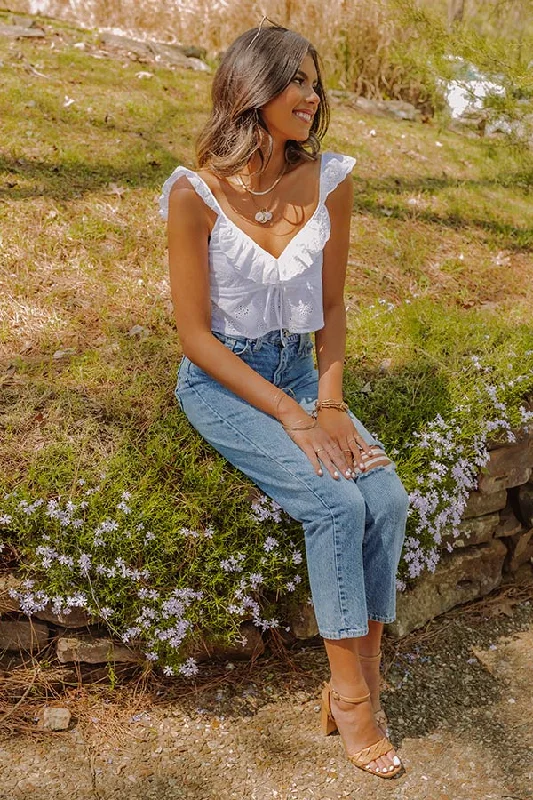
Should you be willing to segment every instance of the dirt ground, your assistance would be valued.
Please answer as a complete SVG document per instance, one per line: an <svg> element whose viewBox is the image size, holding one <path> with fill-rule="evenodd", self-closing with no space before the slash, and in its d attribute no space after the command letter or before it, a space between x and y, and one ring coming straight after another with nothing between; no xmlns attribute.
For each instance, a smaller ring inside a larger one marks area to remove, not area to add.
<svg viewBox="0 0 533 800"><path fill-rule="evenodd" d="M404 800L524 800L533 797L533 745L531 664L533 656L533 585L503 589L484 600L456 610L397 643L387 639L383 697L392 725L394 742L406 766L406 774L390 782L359 772L345 759L340 736L322 737L319 730L319 683L328 676L325 657L319 641L283 653L278 650L252 664L211 664L195 684L157 679L144 686L130 678L112 691L102 684L83 685L17 706L5 706L10 715L0 720L0 800L117 800L127 794L128 800L326 800L347 797ZM73 716L67 732L39 731L38 712L45 704L69 706Z"/></svg>

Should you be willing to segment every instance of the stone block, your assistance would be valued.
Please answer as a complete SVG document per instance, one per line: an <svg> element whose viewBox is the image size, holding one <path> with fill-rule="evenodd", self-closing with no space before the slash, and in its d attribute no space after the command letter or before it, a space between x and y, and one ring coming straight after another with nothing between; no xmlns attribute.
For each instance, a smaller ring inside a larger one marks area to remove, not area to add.
<svg viewBox="0 0 533 800"><path fill-rule="evenodd" d="M319 633L313 606L306 602L304 602L292 609L289 615L288 622L293 633L297 639L303 639L312 638L320 634Z"/></svg>
<svg viewBox="0 0 533 800"><path fill-rule="evenodd" d="M472 491L468 497L466 506L462 518L465 519L472 517L480 516L495 512L505 508L507 501L507 492L504 488L493 493L482 493L478 491Z"/></svg>
<svg viewBox="0 0 533 800"><path fill-rule="evenodd" d="M507 489L519 486L528 482L532 472L531 468L526 468L516 465L514 467L510 467L505 474L497 476L493 476L481 473L478 480L478 488L480 492L492 493L500 489Z"/></svg>
<svg viewBox="0 0 533 800"><path fill-rule="evenodd" d="M254 659L262 655L265 649L265 645L259 628L252 622L243 622L240 627L241 641L234 644L220 644L205 642L202 647L194 651L190 655L198 661L203 661L209 658L216 658L228 660L243 660Z"/></svg>
<svg viewBox="0 0 533 800"><path fill-rule="evenodd" d="M529 482L519 487L517 494L518 509L522 523L527 527L533 526L533 482Z"/></svg>
<svg viewBox="0 0 533 800"><path fill-rule="evenodd" d="M397 620L386 626L388 633L396 638L402 637L453 607L487 594L499 585L502 575L502 569L507 550L503 541L494 539L489 544L466 548L443 557L437 566L434 573L428 572L422 574L413 588L397 595Z"/></svg>
<svg viewBox="0 0 533 800"><path fill-rule="evenodd" d="M59 731L60 730L67 730L70 722L71 716L69 709L62 707L44 707L42 710L42 714L39 715L42 721L42 728L45 730Z"/></svg>
<svg viewBox="0 0 533 800"><path fill-rule="evenodd" d="M48 626L42 623L35 622L31 619L24 620L2 619L0 622L0 651L26 651L31 652L42 649L47 644L49 636Z"/></svg>
<svg viewBox="0 0 533 800"><path fill-rule="evenodd" d="M5 613L16 612L20 611L19 601L9 595L9 590L12 589L20 590L21 588L22 580L9 573L0 576L0 615Z"/></svg>
<svg viewBox="0 0 533 800"><path fill-rule="evenodd" d="M458 527L459 534L455 539L451 532L443 535L442 544L444 545L448 542L459 548L484 543L490 541L494 536L500 521L500 514L488 514L483 516L475 517L462 521Z"/></svg>
<svg viewBox="0 0 533 800"><path fill-rule="evenodd" d="M495 533L495 538L502 538L512 536L518 533L523 532L524 528L520 520L515 515L510 505L508 505L500 514L500 520Z"/></svg>
<svg viewBox="0 0 533 800"><path fill-rule="evenodd" d="M506 543L508 547L508 556L505 563L505 570L515 573L523 564L530 562L533 557L533 527L531 530L517 534L507 539Z"/></svg>
<svg viewBox="0 0 533 800"><path fill-rule="evenodd" d="M528 482L533 464L533 441L529 438L516 444L500 447L490 452L490 458L479 476L478 485L479 491L486 493L518 486Z"/></svg>
<svg viewBox="0 0 533 800"><path fill-rule="evenodd" d="M97 622L81 608L73 607L69 615L54 614L51 610L51 603L46 608L41 611L37 611L32 615L37 618L60 626L64 628L83 628L88 626Z"/></svg>
<svg viewBox="0 0 533 800"><path fill-rule="evenodd" d="M103 637L93 637L89 635L71 636L59 637L57 641L57 656L60 663L81 662L94 664L112 662L137 662L145 659L141 653L111 639Z"/></svg>
<svg viewBox="0 0 533 800"><path fill-rule="evenodd" d="M490 452L490 458L487 467L491 476L503 476L512 466L518 466L524 469L533 467L533 439L530 437L519 443L503 446Z"/></svg>

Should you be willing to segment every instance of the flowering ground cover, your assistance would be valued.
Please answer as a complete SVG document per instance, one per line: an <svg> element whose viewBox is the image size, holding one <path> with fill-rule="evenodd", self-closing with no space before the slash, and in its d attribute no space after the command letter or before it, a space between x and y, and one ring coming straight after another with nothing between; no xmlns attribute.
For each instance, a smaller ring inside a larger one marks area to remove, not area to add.
<svg viewBox="0 0 533 800"><path fill-rule="evenodd" d="M0 43L1 80L0 328L2 417L0 499L3 567L20 570L27 581L19 597L28 614L50 602L56 612L82 606L122 641L140 645L148 661L170 674L195 674L194 649L203 638L234 641L245 618L264 629L284 627L288 605L308 598L302 531L196 436L172 398L180 352L169 299L164 230L155 203L162 183L178 162L194 167L194 137L206 115L210 75L150 67L149 73L130 61L99 57L92 33L56 25L53 40ZM406 544L398 579L400 589L439 561L443 534L458 524L467 497L487 459L486 440L512 441L517 429L530 423L533 388L533 211L531 196L532 152L508 140L485 140L449 132L437 119L425 125L362 116L352 109L337 105L324 147L355 155L355 199L347 292L349 331L346 396L357 416L385 445L411 498Z"/></svg>

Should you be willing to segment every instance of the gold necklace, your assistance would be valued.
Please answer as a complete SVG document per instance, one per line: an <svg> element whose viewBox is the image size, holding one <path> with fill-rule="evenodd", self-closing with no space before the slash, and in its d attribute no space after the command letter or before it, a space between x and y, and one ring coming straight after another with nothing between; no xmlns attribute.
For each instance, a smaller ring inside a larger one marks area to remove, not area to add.
<svg viewBox="0 0 533 800"><path fill-rule="evenodd" d="M255 196L264 196L273 190L278 184L285 173L287 168L287 164L285 164L280 174L268 189L261 191L252 190L252 189L246 186L240 175L237 175L237 178L244 190L252 196L252 201ZM265 207L263 207L256 212L254 219L261 224L264 224L270 221L273 217L273 213Z"/></svg>

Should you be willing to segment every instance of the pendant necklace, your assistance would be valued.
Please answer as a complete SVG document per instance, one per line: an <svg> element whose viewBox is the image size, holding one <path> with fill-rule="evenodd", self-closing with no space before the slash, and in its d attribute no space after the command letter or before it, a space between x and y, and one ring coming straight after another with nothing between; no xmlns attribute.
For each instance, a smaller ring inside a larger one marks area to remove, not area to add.
<svg viewBox="0 0 533 800"><path fill-rule="evenodd" d="M244 190L252 196L263 196L271 192L277 185L285 173L287 168L287 163L280 174L269 188L261 191L253 190L246 186L240 175L237 175L237 178ZM254 219L259 223L264 224L270 221L274 214L266 208L260 208L255 215Z"/></svg>

